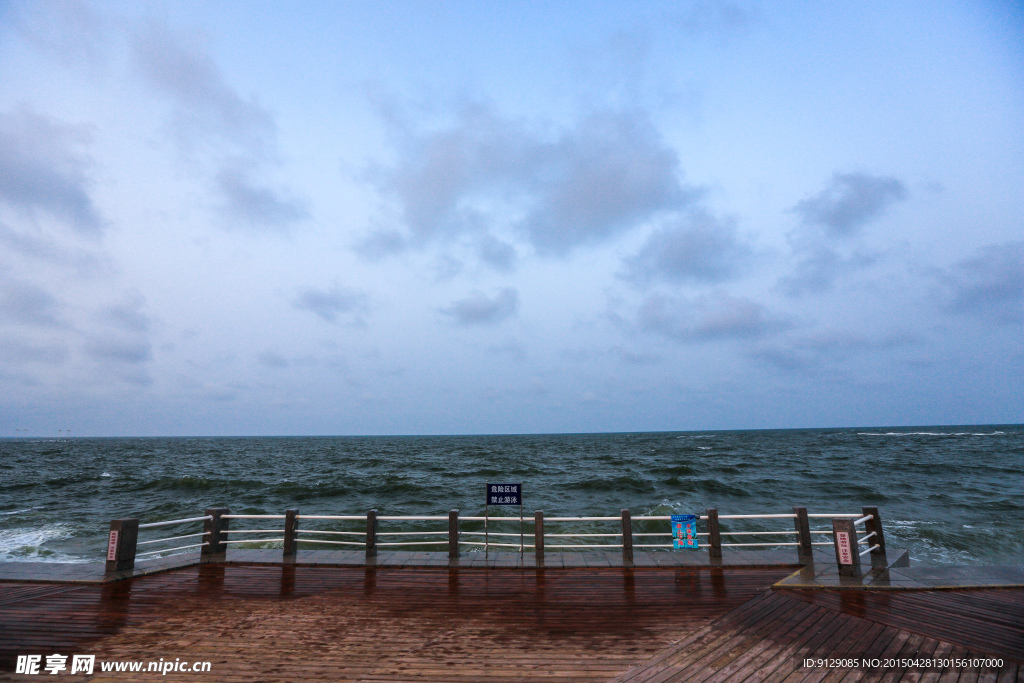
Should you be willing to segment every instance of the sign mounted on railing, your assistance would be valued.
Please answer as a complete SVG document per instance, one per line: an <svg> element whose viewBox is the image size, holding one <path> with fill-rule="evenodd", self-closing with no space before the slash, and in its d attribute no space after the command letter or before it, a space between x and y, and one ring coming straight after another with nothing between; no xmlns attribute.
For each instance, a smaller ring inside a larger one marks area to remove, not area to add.
<svg viewBox="0 0 1024 683"><path fill-rule="evenodd" d="M697 530L697 515L689 514L687 515L671 515L671 523L674 549L694 549L698 548Z"/></svg>
<svg viewBox="0 0 1024 683"><path fill-rule="evenodd" d="M835 532L835 540L838 551L838 555L839 563L845 565L850 565L854 564L849 532Z"/></svg>
<svg viewBox="0 0 1024 683"><path fill-rule="evenodd" d="M111 530L109 533L107 557L107 561L117 561L117 549L119 533L118 530Z"/></svg>
<svg viewBox="0 0 1024 683"><path fill-rule="evenodd" d="M519 506L520 534L519 550L521 555L524 549L524 535L522 511L522 483L508 483L502 484L486 483L485 524L485 558L489 551L489 532L488 527L490 506L503 505Z"/></svg>
<svg viewBox="0 0 1024 683"><path fill-rule="evenodd" d="M486 505L522 505L521 487L521 483L505 484L495 484L487 483L487 498Z"/></svg>

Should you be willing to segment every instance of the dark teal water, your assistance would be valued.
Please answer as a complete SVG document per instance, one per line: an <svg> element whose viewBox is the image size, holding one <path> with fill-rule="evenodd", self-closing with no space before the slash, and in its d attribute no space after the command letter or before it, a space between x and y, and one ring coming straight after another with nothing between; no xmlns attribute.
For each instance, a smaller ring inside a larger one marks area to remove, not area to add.
<svg viewBox="0 0 1024 683"><path fill-rule="evenodd" d="M361 514L374 507L382 514L443 514L456 507L465 515L482 515L486 481L523 481L525 511L541 509L549 516L615 515L624 507L637 515L699 512L713 506L722 514L790 512L793 505L804 505L813 513L858 512L863 504L880 507L890 547L909 547L912 560L933 564L1021 563L1024 554L1024 426L990 426L502 436L40 439L0 439L0 560L101 560L110 518L139 517L143 522L194 516L211 506L226 506L236 513L269 514L296 507L306 514ZM732 523L734 530L765 528L757 523Z"/></svg>

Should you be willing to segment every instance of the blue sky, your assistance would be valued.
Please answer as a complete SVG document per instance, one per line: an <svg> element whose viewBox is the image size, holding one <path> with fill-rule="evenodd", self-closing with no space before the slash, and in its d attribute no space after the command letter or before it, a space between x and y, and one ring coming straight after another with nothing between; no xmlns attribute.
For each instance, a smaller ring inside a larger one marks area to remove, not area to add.
<svg viewBox="0 0 1024 683"><path fill-rule="evenodd" d="M157 3L0 2L0 435L382 434L625 431L1023 422L1024 410L1024 14L1015 2L849 3L700 1L663 3L311 3L191 2Z"/></svg>

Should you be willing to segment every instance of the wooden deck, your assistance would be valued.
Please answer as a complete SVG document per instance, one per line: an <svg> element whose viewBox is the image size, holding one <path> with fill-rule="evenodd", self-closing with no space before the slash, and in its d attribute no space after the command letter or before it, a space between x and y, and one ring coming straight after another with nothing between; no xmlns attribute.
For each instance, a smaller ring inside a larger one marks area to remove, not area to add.
<svg viewBox="0 0 1024 683"><path fill-rule="evenodd" d="M916 681L1013 683L1024 681L1024 610L1020 609L1024 591L1009 589L989 589L972 596L950 592L869 594L864 591L768 591L614 679L615 683L666 683L736 681L792 682L803 681ZM994 658L1003 660L1001 666L984 668L926 661ZM878 665L831 666L819 660L852 660L878 660ZM983 628L987 615L997 615L997 621ZM992 642L983 642L984 634L995 637ZM962 633L956 631L956 623L965 626Z"/></svg>
<svg viewBox="0 0 1024 683"><path fill-rule="evenodd" d="M0 680L40 680L12 674L16 654L95 654L98 661L211 661L210 674L139 674L98 672L89 681L408 681L456 683L474 681L628 681L648 683L699 680L897 680L1024 681L1024 589L993 589L965 592L895 592L770 590L790 569L680 567L627 570L619 568L533 569L364 568L204 565L102 585L0 583ZM866 656L870 654L958 656L980 653L1002 656L1006 663L1000 671L832 669L802 667L804 656Z"/></svg>

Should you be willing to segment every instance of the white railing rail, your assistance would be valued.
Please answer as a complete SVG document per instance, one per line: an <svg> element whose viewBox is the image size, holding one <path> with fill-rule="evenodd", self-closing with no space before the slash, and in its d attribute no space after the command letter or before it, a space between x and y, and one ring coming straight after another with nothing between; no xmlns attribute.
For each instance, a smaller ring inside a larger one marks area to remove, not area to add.
<svg viewBox="0 0 1024 683"><path fill-rule="evenodd" d="M205 539L207 532L189 533L160 538L137 541L139 530L152 529L163 527L183 525L190 525L200 522L206 523L213 518L209 515L195 517L167 520L143 524L138 524L136 519L134 529L136 551L132 553L132 558L141 561L157 559L180 551L201 549L209 544ZM169 542L195 538L203 538L203 542L170 547L158 547L158 549L144 552L138 552L136 547L145 545L164 544ZM131 529L123 529L115 530L112 523L111 537L108 542L108 566L112 561L117 563L118 545L113 532L123 533ZM130 520L118 520L124 522Z"/></svg>
<svg viewBox="0 0 1024 683"><path fill-rule="evenodd" d="M205 521L211 519L211 516L207 515L207 516L194 517L190 518L172 520L143 524L139 524L137 528L152 528L199 521Z"/></svg>

